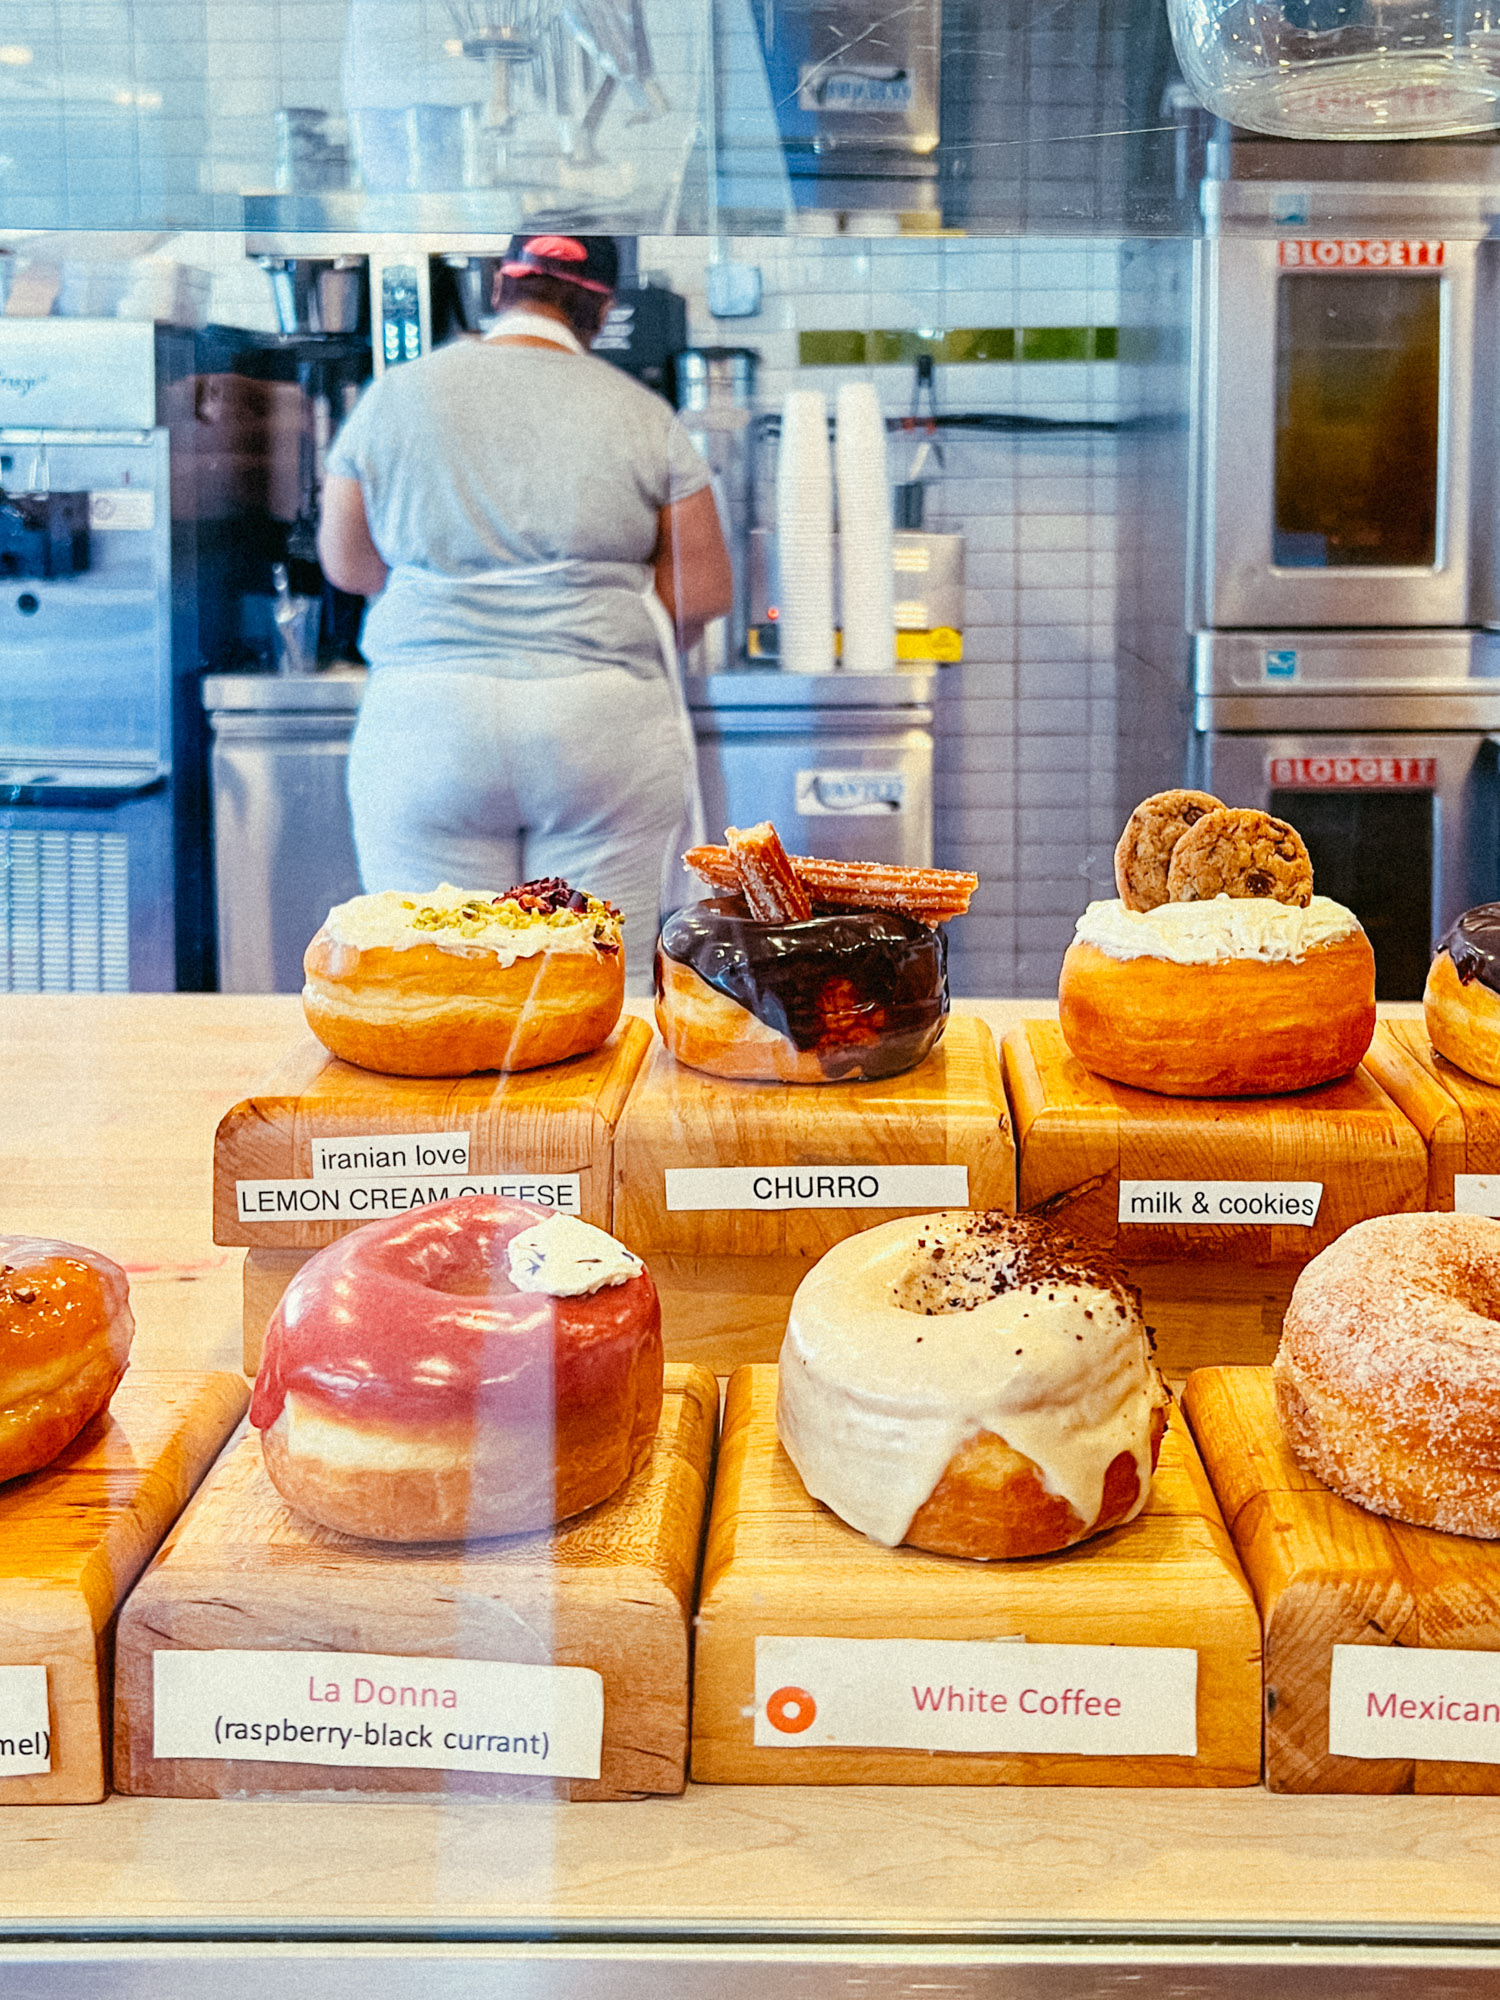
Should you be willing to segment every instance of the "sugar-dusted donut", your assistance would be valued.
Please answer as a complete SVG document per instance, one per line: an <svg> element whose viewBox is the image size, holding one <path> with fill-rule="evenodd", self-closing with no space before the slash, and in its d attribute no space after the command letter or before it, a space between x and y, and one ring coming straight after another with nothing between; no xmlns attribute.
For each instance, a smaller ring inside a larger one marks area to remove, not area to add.
<svg viewBox="0 0 1500 2000"><path fill-rule="evenodd" d="M441 885L428 894L384 892L356 897L332 910L304 954L303 1010L315 1035L335 1055L368 1070L399 1075L459 1076L486 1069L515 1071L552 1063L598 1048L613 1030L624 1000L624 951L620 918L610 905L556 879L520 885L498 896Z"/></svg>
<svg viewBox="0 0 1500 2000"><path fill-rule="evenodd" d="M873 1541L974 1558L1008 1558L1056 1551L1132 1518L1145 1503L1165 1422L1166 1391L1152 1361L1138 1297L1112 1259L1037 1219L980 1211L948 1211L886 1223L843 1241L826 1253L797 1289L780 1358L777 1422L780 1438L810 1494Z"/></svg>
<svg viewBox="0 0 1500 2000"><path fill-rule="evenodd" d="M523 1204L489 1196L466 1196L356 1230L313 1256L294 1277L271 1320L250 1410L271 1479L288 1503L325 1527L386 1542L424 1542L501 1535L548 1526L607 1499L648 1455L661 1412L663 1370L659 1300L645 1265L599 1228Z"/></svg>
<svg viewBox="0 0 1500 2000"><path fill-rule="evenodd" d="M1398 1214L1356 1223L1298 1275L1273 1369L1277 1406L1290 1447L1301 1465L1334 1491L1374 1512L1419 1525L1486 1539L1500 1538L1500 1221L1457 1214Z"/></svg>
<svg viewBox="0 0 1500 2000"><path fill-rule="evenodd" d="M0 1483L36 1470L52 1461L108 1402L125 1371L134 1331L125 1271L104 1255L68 1242L0 1234Z"/></svg>
<svg viewBox="0 0 1500 2000"><path fill-rule="evenodd" d="M1373 1036L1376 1018L1374 954L1354 914L1329 898L1314 896L1306 908L1272 899L1223 896L1200 902L1169 902L1142 913L1114 899L1091 903L1080 919L1059 976L1059 1021L1068 1047L1087 1069L1117 1082L1169 1095L1199 1096L1271 1094L1304 1089L1347 1074L1361 1062Z"/></svg>
<svg viewBox="0 0 1500 2000"><path fill-rule="evenodd" d="M1500 903L1488 903L1466 910L1442 937L1423 991L1425 1024L1432 1047L1441 1056L1481 1081L1500 1084Z"/></svg>

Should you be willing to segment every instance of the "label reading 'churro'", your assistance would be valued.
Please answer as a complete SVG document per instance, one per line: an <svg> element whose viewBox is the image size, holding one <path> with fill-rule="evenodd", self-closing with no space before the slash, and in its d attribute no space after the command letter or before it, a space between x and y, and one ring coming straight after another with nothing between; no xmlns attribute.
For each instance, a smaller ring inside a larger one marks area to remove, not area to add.
<svg viewBox="0 0 1500 2000"><path fill-rule="evenodd" d="M48 1706L47 1671L44 1665L0 1666L0 1778L44 1774L52 1768L52 1749Z"/></svg>
<svg viewBox="0 0 1500 2000"><path fill-rule="evenodd" d="M968 1170L966 1165L775 1165L744 1167L665 1169L665 1201L667 1211L836 1209L849 1208L946 1208L968 1206Z"/></svg>

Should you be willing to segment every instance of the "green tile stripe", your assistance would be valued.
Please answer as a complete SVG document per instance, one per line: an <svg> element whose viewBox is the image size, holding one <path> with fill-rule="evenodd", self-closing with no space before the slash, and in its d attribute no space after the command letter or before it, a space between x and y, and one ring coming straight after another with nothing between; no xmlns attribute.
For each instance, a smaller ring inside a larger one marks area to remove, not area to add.
<svg viewBox="0 0 1500 2000"><path fill-rule="evenodd" d="M805 366L851 366L912 363L924 353L943 363L1114 361L1119 355L1119 329L1113 326L1092 327L963 328L942 330L809 330L799 333L799 362Z"/></svg>

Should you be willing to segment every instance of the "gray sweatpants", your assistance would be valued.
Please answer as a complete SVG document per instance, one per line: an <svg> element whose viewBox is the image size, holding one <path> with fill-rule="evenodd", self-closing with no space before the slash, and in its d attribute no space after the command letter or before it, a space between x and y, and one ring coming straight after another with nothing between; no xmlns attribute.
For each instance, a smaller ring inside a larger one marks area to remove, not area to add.
<svg viewBox="0 0 1500 2000"><path fill-rule="evenodd" d="M614 668L540 680L507 679L481 672L410 672L387 666L373 672L359 712L349 759L348 786L363 889L426 891L442 881L494 894L525 880L556 875L617 905L625 915L627 992L649 993L664 861L683 841L686 822L684 752L668 684Z"/></svg>

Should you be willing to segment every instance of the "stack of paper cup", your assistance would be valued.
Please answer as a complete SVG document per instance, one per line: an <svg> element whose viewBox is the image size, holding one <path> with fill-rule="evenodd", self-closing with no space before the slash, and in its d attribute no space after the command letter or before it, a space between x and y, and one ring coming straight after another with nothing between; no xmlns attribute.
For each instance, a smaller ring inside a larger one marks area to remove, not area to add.
<svg viewBox="0 0 1500 2000"><path fill-rule="evenodd" d="M797 673L824 673L834 668L834 621L832 533L832 468L825 399L821 392L801 390L788 394L782 412L777 479L777 517L780 594L779 655L782 671Z"/></svg>
<svg viewBox="0 0 1500 2000"><path fill-rule="evenodd" d="M838 389L836 421L836 463L839 521L839 563L843 637L842 667L849 672L892 672L895 655L892 517L886 457L885 423L874 387L865 383L851 383Z"/></svg>

